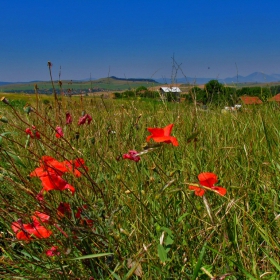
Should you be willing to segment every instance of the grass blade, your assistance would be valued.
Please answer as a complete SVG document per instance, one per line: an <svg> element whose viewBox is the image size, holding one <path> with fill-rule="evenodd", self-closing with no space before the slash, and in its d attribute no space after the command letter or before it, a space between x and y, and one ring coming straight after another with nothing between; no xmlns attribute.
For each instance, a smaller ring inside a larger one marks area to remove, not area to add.
<svg viewBox="0 0 280 280"><path fill-rule="evenodd" d="M206 250L207 242L205 242L202 248L199 256L198 261L195 268L191 279L194 280L196 279L202 264L202 261L204 257Z"/></svg>

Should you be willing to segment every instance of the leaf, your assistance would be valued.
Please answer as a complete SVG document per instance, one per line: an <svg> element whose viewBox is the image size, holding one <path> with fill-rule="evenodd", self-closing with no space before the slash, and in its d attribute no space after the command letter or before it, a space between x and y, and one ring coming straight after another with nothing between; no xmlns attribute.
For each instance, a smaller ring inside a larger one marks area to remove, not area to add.
<svg viewBox="0 0 280 280"><path fill-rule="evenodd" d="M115 279L120 280L121 280L121 277L118 275L113 271L109 270L111 274L111 277L112 275Z"/></svg>
<svg viewBox="0 0 280 280"><path fill-rule="evenodd" d="M185 213L181 216L178 218L178 223L179 223L187 216L191 214L189 213L185 212L187 213Z"/></svg>
<svg viewBox="0 0 280 280"><path fill-rule="evenodd" d="M269 255L266 251L262 249L263 252L267 257L271 263L271 265L272 263L279 272L280 270L280 266L278 262L269 256Z"/></svg>
<svg viewBox="0 0 280 280"><path fill-rule="evenodd" d="M13 133L11 132L3 132L5 133L1 133L0 136L0 147L2 145L3 137L4 136L11 134Z"/></svg>
<svg viewBox="0 0 280 280"><path fill-rule="evenodd" d="M41 260L38 258L32 255L31 255L27 252L23 250L20 252L27 257L31 259L33 259L40 262Z"/></svg>
<svg viewBox="0 0 280 280"><path fill-rule="evenodd" d="M200 269L202 265L202 261L204 257L206 250L207 242L205 242L203 246L199 255L199 257L196 265L191 279L194 280L196 280L197 277Z"/></svg>
<svg viewBox="0 0 280 280"><path fill-rule="evenodd" d="M168 235L167 236L164 242L166 246L171 245L175 242L174 241L171 237L172 236Z"/></svg>
<svg viewBox="0 0 280 280"><path fill-rule="evenodd" d="M161 227L161 230L165 231L168 235L173 236L173 235L172 231L168 228L164 227Z"/></svg>
<svg viewBox="0 0 280 280"><path fill-rule="evenodd" d="M27 167L25 165L20 158L16 155L10 152L6 151L5 152L6 154L13 159L16 164L20 165L25 168Z"/></svg>
<svg viewBox="0 0 280 280"><path fill-rule="evenodd" d="M92 254L79 257L70 259L63 259L68 261L77 260L88 259L101 257L111 255L113 255L113 253L101 253L97 254Z"/></svg>
<svg viewBox="0 0 280 280"><path fill-rule="evenodd" d="M158 250L158 254L161 261L162 263L163 261L163 263L167 261L167 254L164 248L161 244L158 244L157 248Z"/></svg>
<svg viewBox="0 0 280 280"><path fill-rule="evenodd" d="M12 132L4 132L0 134L1 137L4 136L11 134L15 134Z"/></svg>
<svg viewBox="0 0 280 280"><path fill-rule="evenodd" d="M136 261L133 261L130 257L127 261L127 265L129 269L130 268L129 272L125 275L124 279L128 279L133 273L137 276L140 277L142 277L143 273L141 263Z"/></svg>

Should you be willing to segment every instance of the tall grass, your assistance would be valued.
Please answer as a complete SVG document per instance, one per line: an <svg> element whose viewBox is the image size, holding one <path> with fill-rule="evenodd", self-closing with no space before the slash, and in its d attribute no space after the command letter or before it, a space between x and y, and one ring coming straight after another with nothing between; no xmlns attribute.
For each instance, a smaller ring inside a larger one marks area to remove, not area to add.
<svg viewBox="0 0 280 280"><path fill-rule="evenodd" d="M0 200L1 260L0 277L27 279L37 278L54 279L221 279L279 279L280 267L279 260L279 177L280 164L279 160L280 112L278 106L268 105L248 108L236 113L221 114L220 110L197 111L190 105L179 103L166 103L137 100L104 100L100 98L72 98L58 100L58 107L51 103L39 101L37 112L35 100L29 105L33 107L27 115L20 103L10 106L2 102L0 110L3 122L0 127L1 161L0 173L1 177ZM36 197L42 187L39 179L30 177L30 173L39 166L40 160L45 154L61 161L83 158L88 169L81 168L82 177L77 178L70 172L63 177L77 189L73 196L68 190L47 192L41 202ZM52 218L46 227L53 232L49 238L26 241L18 240L10 225L19 219L26 223L31 223L31 217L35 211L44 212ZM228 189L225 197L208 190L203 197L198 197L188 188L189 184L198 184L197 175L203 172L214 172L219 178L218 185ZM170 144L155 145L146 143L147 127L164 127L169 123L174 123L173 134L179 140L179 146L175 147ZM122 155L133 149L141 154L141 160L137 162L122 159ZM70 203L71 213L62 217L56 212L60 202ZM34 125L41 136L40 140L28 138L24 130ZM78 125L78 121L83 112L91 115L93 119L90 124ZM57 139L54 134L57 124L63 128L64 137ZM59 255L47 256L46 251L53 246L58 246ZM65 112L70 112L73 118L73 124L65 124ZM76 216L79 209L83 209L81 217Z"/></svg>

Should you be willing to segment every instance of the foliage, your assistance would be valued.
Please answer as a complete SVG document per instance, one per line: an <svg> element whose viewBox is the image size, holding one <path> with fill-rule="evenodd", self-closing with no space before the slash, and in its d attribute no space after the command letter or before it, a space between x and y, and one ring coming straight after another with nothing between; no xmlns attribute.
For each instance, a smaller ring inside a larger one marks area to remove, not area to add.
<svg viewBox="0 0 280 280"><path fill-rule="evenodd" d="M246 95L251 96L255 96L259 97L262 101L266 101L268 98L272 96L271 94L271 90L269 88L255 87L243 87L242 89L238 89L236 93L237 93L238 96Z"/></svg>
<svg viewBox="0 0 280 280"><path fill-rule="evenodd" d="M135 91L131 90L127 90L123 92L115 92L114 95L116 99L125 98L131 98L139 97L157 99L159 98L159 93L156 91L152 91L147 89L146 87L142 86L140 87L138 87Z"/></svg>
<svg viewBox="0 0 280 280"><path fill-rule="evenodd" d="M205 84L204 89L198 88L200 87L195 86L191 88L189 94L188 101L193 102L196 100L196 102L201 103L205 105L211 105L223 107L224 106L233 106L236 104L240 103L239 97L245 95L252 96L256 96L260 98L264 103L269 98L279 92L279 87L275 86L270 88L268 87L242 87L241 89L237 89L233 87L224 86L224 85L218 82L218 80L212 80Z"/></svg>
<svg viewBox="0 0 280 280"><path fill-rule="evenodd" d="M279 271L279 193L279 164L280 113L279 108L265 104L257 110L244 110L236 113L222 114L217 110L199 111L193 104L144 101L140 98L117 100L105 100L101 98L71 98L63 97L59 103L52 99L47 106L40 101L37 108L36 100L29 100L31 109L26 113L21 107L22 101L1 103L1 115L6 118L0 127L0 177L1 183L0 196L1 265L0 272L6 279L35 277L43 279L209 279L278 279ZM221 91L226 97L235 94L234 90L213 87L207 89L210 102L220 104L226 100L219 98ZM209 187L202 197L197 196L188 186ZM202 183L201 174L210 171L215 180L211 183ZM33 214L37 211L47 214L50 219L35 222ZM42 226L48 230L42 239L33 229ZM34 235L28 240L18 239L31 228ZM227 191L223 197L214 191L224 187ZM49 159L42 156L49 156L53 158L51 167L45 164ZM13 221L20 227L21 232L11 228ZM54 183L68 182L56 190ZM31 137L26 132L27 127L33 136L39 133L40 137ZM203 94L203 90L194 89L193 94ZM57 137L57 127L64 131ZM131 96L137 96L135 91L130 91ZM71 114L71 118L64 119L67 113ZM55 179L46 183L45 178ZM42 184L44 192L41 198Z"/></svg>

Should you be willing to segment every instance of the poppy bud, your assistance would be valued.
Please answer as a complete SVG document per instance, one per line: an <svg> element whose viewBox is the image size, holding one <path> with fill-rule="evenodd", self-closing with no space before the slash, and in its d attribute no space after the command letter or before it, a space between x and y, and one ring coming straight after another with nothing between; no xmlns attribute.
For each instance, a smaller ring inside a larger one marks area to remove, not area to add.
<svg viewBox="0 0 280 280"><path fill-rule="evenodd" d="M0 121L4 123L8 123L8 119L6 117L2 116L0 116Z"/></svg>
<svg viewBox="0 0 280 280"><path fill-rule="evenodd" d="M2 102L8 105L10 105L9 101L7 101L9 100L4 97L2 97L1 100Z"/></svg>
<svg viewBox="0 0 280 280"><path fill-rule="evenodd" d="M78 140L80 135L79 136L79 132L76 132L75 135L75 139Z"/></svg>

